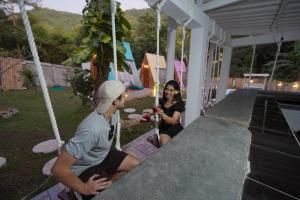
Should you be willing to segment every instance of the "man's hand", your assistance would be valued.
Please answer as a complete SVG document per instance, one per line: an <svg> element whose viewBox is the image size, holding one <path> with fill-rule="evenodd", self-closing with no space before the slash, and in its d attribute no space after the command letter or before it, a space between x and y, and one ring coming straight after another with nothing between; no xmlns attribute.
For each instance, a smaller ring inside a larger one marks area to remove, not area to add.
<svg viewBox="0 0 300 200"><path fill-rule="evenodd" d="M110 186L112 183L113 182L106 179L108 178L103 178L95 180L94 179L100 175L98 175L96 174L89 178L89 179L84 185L84 195L95 195L97 194L97 190L101 190L106 188Z"/></svg>

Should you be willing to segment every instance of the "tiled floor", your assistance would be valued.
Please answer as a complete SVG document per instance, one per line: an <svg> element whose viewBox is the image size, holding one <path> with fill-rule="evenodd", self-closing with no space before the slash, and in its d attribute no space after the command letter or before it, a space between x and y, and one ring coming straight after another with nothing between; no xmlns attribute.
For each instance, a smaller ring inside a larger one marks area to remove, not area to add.
<svg viewBox="0 0 300 200"><path fill-rule="evenodd" d="M152 129L152 130L134 140L126 145L122 147L123 151L124 151L135 156L141 160L142 161L143 161L147 158L153 153L157 150L157 148L149 142L148 143L147 138L155 134L154 129Z"/></svg>
<svg viewBox="0 0 300 200"><path fill-rule="evenodd" d="M157 149L154 145L147 141L147 138L155 134L154 129L151 130L145 134L137 138L126 145L122 147L123 151L124 151L135 156L141 160L142 161L143 161L153 154ZM65 187L60 183L56 185L41 193L33 198L31 199L34 200L59 200L58 196L57 196Z"/></svg>

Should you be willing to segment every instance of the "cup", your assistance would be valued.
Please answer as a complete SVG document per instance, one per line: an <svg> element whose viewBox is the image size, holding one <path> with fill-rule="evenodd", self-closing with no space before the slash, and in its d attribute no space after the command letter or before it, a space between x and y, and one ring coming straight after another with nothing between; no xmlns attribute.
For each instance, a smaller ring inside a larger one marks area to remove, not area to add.
<svg viewBox="0 0 300 200"><path fill-rule="evenodd" d="M157 113L159 109L159 106L153 106L153 108L152 108L154 113Z"/></svg>

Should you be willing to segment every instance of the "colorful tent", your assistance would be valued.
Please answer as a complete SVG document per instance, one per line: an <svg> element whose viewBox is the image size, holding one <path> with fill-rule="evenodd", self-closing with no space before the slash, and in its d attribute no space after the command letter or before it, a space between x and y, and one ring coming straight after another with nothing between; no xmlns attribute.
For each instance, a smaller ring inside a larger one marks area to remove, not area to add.
<svg viewBox="0 0 300 200"><path fill-rule="evenodd" d="M153 88L154 85L156 81L156 56L155 54L145 53L142 65L141 64L140 78L142 83L144 87L149 88ZM159 72L160 83L165 83L166 79L166 62L164 56L159 56L160 61Z"/></svg>
<svg viewBox="0 0 300 200"><path fill-rule="evenodd" d="M179 83L180 82L181 70L183 74L182 76L184 77L182 77L183 81L183 88L181 89L184 89L186 84L187 78L187 70L184 62L183 61L182 70L181 67L181 61L177 60L174 61L175 71L175 81L176 79Z"/></svg>
<svg viewBox="0 0 300 200"><path fill-rule="evenodd" d="M126 60L125 62L131 67L132 73L131 75L130 73L123 71L125 72L122 72L118 71L118 76L119 80L129 86L129 85L138 86L138 87L142 86L141 82L139 78L139 73L138 73L134 59L130 45L128 42L123 42L123 46L124 46L126 50L125 55ZM110 63L110 70L108 79L110 80L114 80L115 78L113 63Z"/></svg>

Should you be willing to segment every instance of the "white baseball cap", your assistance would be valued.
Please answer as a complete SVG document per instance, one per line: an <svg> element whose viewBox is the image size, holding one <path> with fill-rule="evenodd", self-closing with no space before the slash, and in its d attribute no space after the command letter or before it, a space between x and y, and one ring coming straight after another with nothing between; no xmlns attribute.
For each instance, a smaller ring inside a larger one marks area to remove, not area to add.
<svg viewBox="0 0 300 200"><path fill-rule="evenodd" d="M117 99L124 91L125 93L125 87L122 82L115 80L110 80L103 83L102 83L98 90L98 97L100 101L96 109L97 112L102 113L106 112L111 105L112 105L113 101Z"/></svg>

